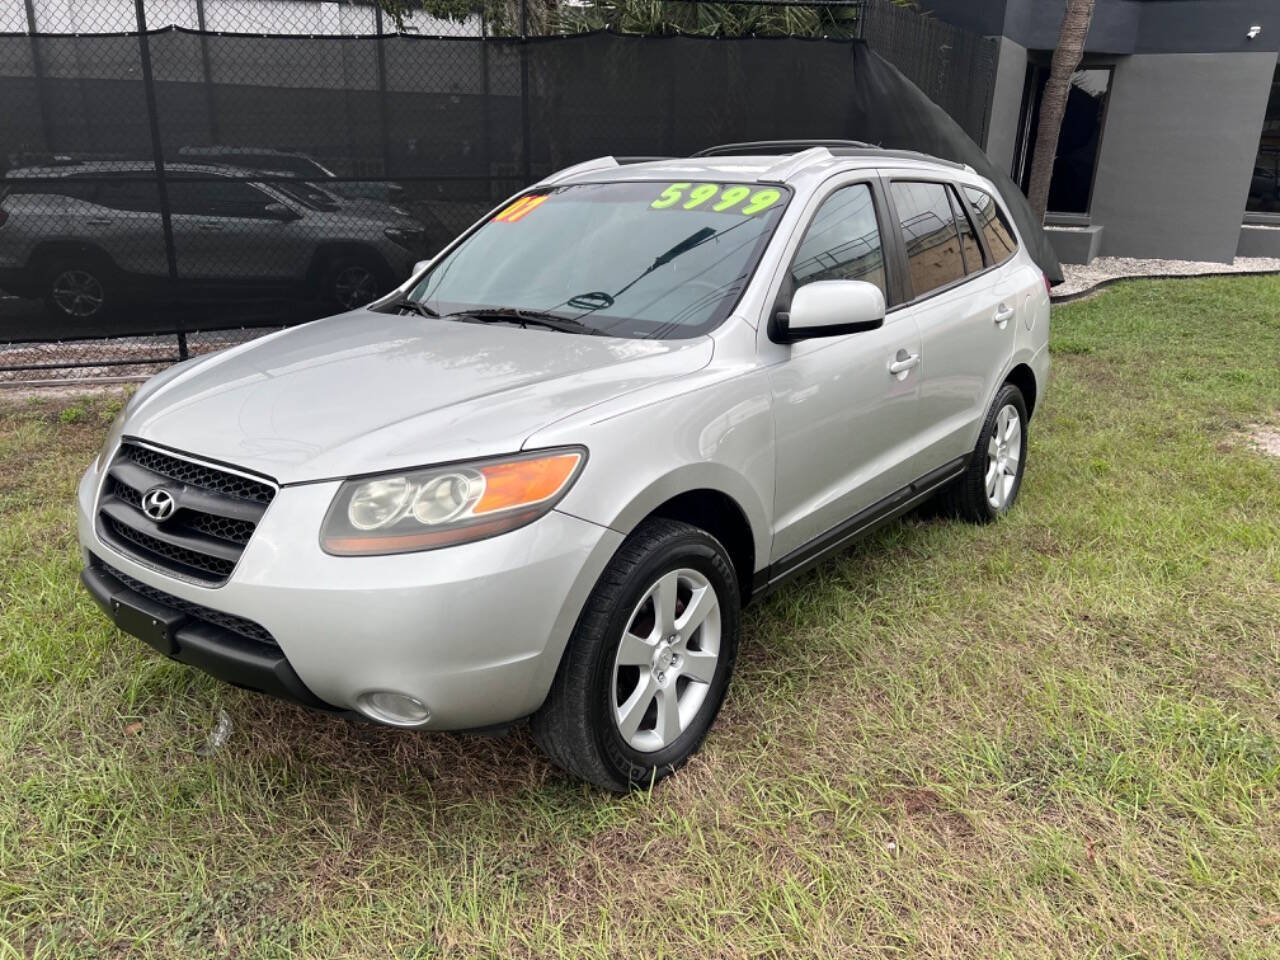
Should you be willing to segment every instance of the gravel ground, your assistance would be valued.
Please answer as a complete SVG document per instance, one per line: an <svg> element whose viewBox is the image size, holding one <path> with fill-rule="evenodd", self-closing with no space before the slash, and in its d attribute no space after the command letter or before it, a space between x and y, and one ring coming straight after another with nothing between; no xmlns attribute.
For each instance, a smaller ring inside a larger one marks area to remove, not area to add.
<svg viewBox="0 0 1280 960"><path fill-rule="evenodd" d="M1280 258L1257 258L1239 257L1230 263L1181 260L1146 259L1115 257L1099 257L1087 265L1063 264L1064 282L1052 288L1052 298L1056 300L1081 294L1106 281L1127 277L1165 277L1231 273L1261 273L1280 272Z"/></svg>
<svg viewBox="0 0 1280 960"><path fill-rule="evenodd" d="M67 383L127 379L145 379L176 361L176 339L169 335L36 343L0 344L0 367L14 366L35 368L0 372L0 388L25 388L43 383ZM271 332L279 328L246 328L208 333L193 332L188 335L189 354L195 356L225 348ZM59 367L60 362L88 362L97 360L115 361L109 366Z"/></svg>

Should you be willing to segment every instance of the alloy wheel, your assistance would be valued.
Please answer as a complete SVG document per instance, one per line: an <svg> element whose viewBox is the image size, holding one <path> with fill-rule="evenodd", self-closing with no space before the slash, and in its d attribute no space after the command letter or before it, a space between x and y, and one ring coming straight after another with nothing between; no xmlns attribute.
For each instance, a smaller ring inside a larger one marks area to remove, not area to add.
<svg viewBox="0 0 1280 960"><path fill-rule="evenodd" d="M639 752L654 752L671 745L693 722L706 699L720 659L721 621L719 597L707 577L694 569L682 568L663 574L646 592L629 619L618 646L614 664L612 714L618 730L629 746Z"/></svg>
<svg viewBox="0 0 1280 960"><path fill-rule="evenodd" d="M372 272L363 266L351 265L338 272L334 279L333 290L335 299L340 306L347 309L353 309L370 302L377 297L377 287L376 278Z"/></svg>
<svg viewBox="0 0 1280 960"><path fill-rule="evenodd" d="M1017 478L1022 455L1022 430L1020 417L1016 408L1011 404L1006 404L997 415L993 432L988 445L988 464L985 479L987 500L991 507L997 511L1001 510L1009 503Z"/></svg>
<svg viewBox="0 0 1280 960"><path fill-rule="evenodd" d="M105 296L101 282L90 272L74 268L61 271L53 280L51 286L51 296L55 304L64 314L81 319L91 317L101 309Z"/></svg>

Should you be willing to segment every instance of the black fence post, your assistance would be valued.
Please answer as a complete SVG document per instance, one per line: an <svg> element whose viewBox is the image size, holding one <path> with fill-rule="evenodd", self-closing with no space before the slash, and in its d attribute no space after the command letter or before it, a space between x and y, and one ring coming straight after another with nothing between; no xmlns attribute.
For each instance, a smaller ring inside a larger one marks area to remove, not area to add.
<svg viewBox="0 0 1280 960"><path fill-rule="evenodd" d="M146 19L144 0L135 0L135 11L137 23L140 61L156 177L162 227L170 284L169 308L176 302L175 294L178 269L165 171L165 164L160 133L158 111ZM179 318L177 336L180 361L189 357L186 333Z"/></svg>
<svg viewBox="0 0 1280 960"><path fill-rule="evenodd" d="M520 55L521 77L521 112L523 171L523 185L527 186L532 180L531 135L529 89L528 37L528 0L521 0L520 15Z"/></svg>
<svg viewBox="0 0 1280 960"><path fill-rule="evenodd" d="M384 178L390 177L391 173L388 102L383 13L380 6L375 6L375 24L377 35L376 61L379 120L382 158L382 174Z"/></svg>
<svg viewBox="0 0 1280 960"><path fill-rule="evenodd" d="M51 153L56 149L53 140L53 126L45 98L45 80L42 54L37 36L37 23L33 0L25 0L25 10L32 62L33 75L35 82L35 94L40 114L44 150Z"/></svg>
<svg viewBox="0 0 1280 960"><path fill-rule="evenodd" d="M204 0L194 0L197 17L197 24L200 36L202 71L211 144L219 144L220 137L208 42Z"/></svg>

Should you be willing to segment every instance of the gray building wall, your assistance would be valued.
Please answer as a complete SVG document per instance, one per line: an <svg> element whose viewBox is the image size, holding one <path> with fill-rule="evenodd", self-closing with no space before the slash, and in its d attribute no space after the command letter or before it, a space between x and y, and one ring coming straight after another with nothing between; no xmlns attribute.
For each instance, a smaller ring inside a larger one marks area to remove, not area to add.
<svg viewBox="0 0 1280 960"><path fill-rule="evenodd" d="M1063 262L1084 262L1096 255L1181 258L1227 262L1237 255L1280 255L1280 228L1241 226L1280 40L1280 0L1097 0L1086 45L1087 62L1114 65L1088 219L1065 217L1047 231ZM1055 46L1066 0L918 0L921 8L940 19L1001 41L985 150L1002 169L1011 169L1029 51L1047 52ZM1246 35L1255 24L1263 29L1252 41Z"/></svg>
<svg viewBox="0 0 1280 960"><path fill-rule="evenodd" d="M1108 255L1230 261L1236 253L1249 183L1277 54L1261 53L1136 55L1118 60L1108 103L1090 211L1091 224L1102 227L1101 252Z"/></svg>
<svg viewBox="0 0 1280 960"><path fill-rule="evenodd" d="M1023 46L1005 37L1000 37L996 72L993 87L985 150L989 158L1001 169L1007 172L1011 169L1017 134L1017 129L1027 65L1027 51Z"/></svg>
<svg viewBox="0 0 1280 960"><path fill-rule="evenodd" d="M1097 0L1086 47L1088 53L1109 54L1280 50L1280 4L1273 0ZM1029 49L1052 49L1056 42L1066 0L918 0L920 8L945 21L987 36L1003 35ZM1265 27L1261 36L1253 40L1246 39L1247 29L1255 24Z"/></svg>

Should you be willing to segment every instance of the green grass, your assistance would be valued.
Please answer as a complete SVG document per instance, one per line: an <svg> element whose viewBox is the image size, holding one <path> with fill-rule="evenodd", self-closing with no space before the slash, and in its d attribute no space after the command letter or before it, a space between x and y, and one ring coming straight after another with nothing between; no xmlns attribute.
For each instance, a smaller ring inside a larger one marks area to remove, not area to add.
<svg viewBox="0 0 1280 960"><path fill-rule="evenodd" d="M642 956L651 957L1280 957L1280 462L1250 449L1249 426L1280 423L1280 279L1239 278L1128 283L1054 312L1054 382L1031 428L1031 459L1020 503L1007 520L985 529L918 515L905 519L749 611L739 671L714 735L686 770L651 793L620 799L598 793L551 770L522 731L503 739L427 736L351 724L221 686L111 630L76 582L72 489L114 411L102 400L6 402L0 423L0 957ZM211 758L195 754L221 706L235 719L231 741Z"/></svg>

